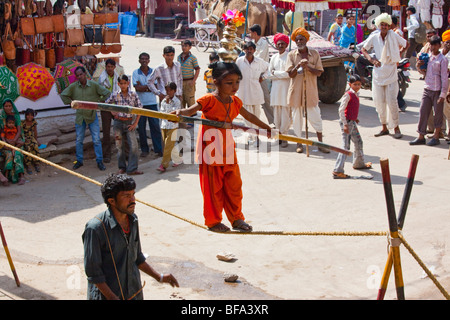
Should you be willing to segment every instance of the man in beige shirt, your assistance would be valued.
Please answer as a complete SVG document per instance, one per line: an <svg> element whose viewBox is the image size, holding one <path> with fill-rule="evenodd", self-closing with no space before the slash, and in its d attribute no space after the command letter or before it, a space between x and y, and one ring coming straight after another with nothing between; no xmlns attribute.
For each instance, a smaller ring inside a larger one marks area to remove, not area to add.
<svg viewBox="0 0 450 320"><path fill-rule="evenodd" d="M306 101L307 120L316 131L318 140L322 142L322 120L319 105L319 100L317 82L317 78L324 72L319 52L306 46L309 36L308 32L303 28L298 28L292 33L291 37L299 49L290 51L287 58L286 66L286 70L289 74L290 80L290 84L288 92L288 105L292 108L293 128L296 136L301 137L302 129L303 115ZM297 144L297 153L303 152L303 148L302 144ZM328 149L319 147L320 152L329 153Z"/></svg>

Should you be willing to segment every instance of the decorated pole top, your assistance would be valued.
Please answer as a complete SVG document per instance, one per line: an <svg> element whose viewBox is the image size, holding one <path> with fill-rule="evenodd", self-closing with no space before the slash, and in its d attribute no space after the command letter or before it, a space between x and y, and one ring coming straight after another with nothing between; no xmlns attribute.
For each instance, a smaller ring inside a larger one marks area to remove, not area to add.
<svg viewBox="0 0 450 320"><path fill-rule="evenodd" d="M222 61L227 62L235 62L240 53L235 49L238 44L236 41L236 32L237 28L244 24L246 19L242 13L235 9L233 10L228 10L226 13L222 14L222 19L225 25L225 30L223 34L224 38L220 40L221 47L218 51L218 54Z"/></svg>

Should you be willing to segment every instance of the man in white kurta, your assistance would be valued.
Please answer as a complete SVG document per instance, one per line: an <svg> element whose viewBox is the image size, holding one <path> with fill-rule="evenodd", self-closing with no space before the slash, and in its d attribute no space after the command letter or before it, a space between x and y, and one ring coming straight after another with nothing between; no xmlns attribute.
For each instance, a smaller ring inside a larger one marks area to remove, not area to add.
<svg viewBox="0 0 450 320"><path fill-rule="evenodd" d="M243 77L240 83L239 89L236 95L242 100L244 108L255 115L259 118L261 113L261 106L264 102L264 95L260 83L268 74L269 64L260 58L254 56L254 54L256 47L253 42L246 42L243 47L245 55L240 57L236 60L236 64L239 68ZM245 121L246 125L253 128L257 128L258 127L249 122ZM254 138L251 135L250 138Z"/></svg>
<svg viewBox="0 0 450 320"><path fill-rule="evenodd" d="M286 63L288 52L286 49L289 44L289 36L279 33L274 36L274 42L279 52L272 56L270 60L268 80L269 78L272 82L270 97L270 105L273 109L274 115L274 124L281 134L287 134L292 121L291 116L291 109L288 104L287 97L287 93L289 88L290 80L289 74L286 71ZM281 143L281 147L287 147L288 143L284 139Z"/></svg>
<svg viewBox="0 0 450 320"><path fill-rule="evenodd" d="M262 31L260 25L256 24L250 27L250 37L256 45L254 56L259 58L269 63L270 59L269 54L269 44L266 39L267 38L262 37ZM274 123L273 111L270 105L270 90L271 82L268 78L260 82L260 84L263 91L264 97L264 101L262 105L263 110L269 123Z"/></svg>
<svg viewBox="0 0 450 320"><path fill-rule="evenodd" d="M385 13L380 15L375 19L375 23L380 32L369 37L362 49L362 53L374 66L373 70L372 91L373 100L382 126L382 130L374 136L378 137L389 134L389 129L394 128L394 138L399 139L402 137L399 126L399 111L397 97L399 90L397 70L397 64L400 60L400 47L406 47L406 40L388 28L392 23L391 17ZM367 51L373 48L376 58L371 57Z"/></svg>

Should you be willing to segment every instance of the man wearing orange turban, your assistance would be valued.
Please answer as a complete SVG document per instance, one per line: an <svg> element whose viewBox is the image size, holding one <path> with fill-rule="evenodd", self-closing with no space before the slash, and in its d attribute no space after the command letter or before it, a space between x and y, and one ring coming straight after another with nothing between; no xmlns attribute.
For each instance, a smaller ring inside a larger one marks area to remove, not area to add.
<svg viewBox="0 0 450 320"><path fill-rule="evenodd" d="M294 41L298 35L301 35L305 37L308 42L310 37L310 36L306 29L300 27L296 29L295 29L292 34L291 36L291 40Z"/></svg>
<svg viewBox="0 0 450 320"><path fill-rule="evenodd" d="M450 41L450 30L445 31L442 35L442 40L443 42Z"/></svg>
<svg viewBox="0 0 450 320"><path fill-rule="evenodd" d="M287 97L289 106L292 110L292 119L294 132L297 137L302 137L302 127L304 108L307 108L307 120L316 131L318 140L322 143L322 132L323 128L321 115L319 105L319 96L318 92L317 79L324 71L320 56L317 50L307 47L307 42L310 37L308 32L303 28L297 28L292 34L291 39L297 44L297 50L293 50L288 53L285 70L288 74L290 78L290 83ZM303 148L302 144L297 144L296 153L303 153ZM320 152L329 153L326 148L319 147Z"/></svg>

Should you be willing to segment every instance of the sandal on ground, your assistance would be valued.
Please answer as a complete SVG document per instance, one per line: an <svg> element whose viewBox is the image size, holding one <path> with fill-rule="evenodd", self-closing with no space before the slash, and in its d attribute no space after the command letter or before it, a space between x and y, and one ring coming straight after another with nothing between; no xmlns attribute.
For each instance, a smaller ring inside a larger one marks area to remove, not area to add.
<svg viewBox="0 0 450 320"><path fill-rule="evenodd" d="M234 221L232 225L233 229L246 232L250 232L252 231L252 227L243 220L241 219L237 219L239 220Z"/></svg>
<svg viewBox="0 0 450 320"><path fill-rule="evenodd" d="M350 177L350 176L344 173L340 172L333 172L333 179L349 179Z"/></svg>
<svg viewBox="0 0 450 320"><path fill-rule="evenodd" d="M126 174L131 175L141 175L144 173L141 171L136 170L134 171Z"/></svg>
<svg viewBox="0 0 450 320"><path fill-rule="evenodd" d="M182 162L178 164L174 163L173 162L172 167L177 167L183 164L183 162Z"/></svg>
<svg viewBox="0 0 450 320"><path fill-rule="evenodd" d="M365 163L362 167L354 167L352 168L358 170L371 169L372 167L372 163L370 162Z"/></svg>
<svg viewBox="0 0 450 320"><path fill-rule="evenodd" d="M20 178L18 184L19 185L24 185L25 183L25 179L24 178Z"/></svg>
<svg viewBox="0 0 450 320"><path fill-rule="evenodd" d="M161 165L156 169L161 172L165 172L167 170L162 166L164 165Z"/></svg>
<svg viewBox="0 0 450 320"><path fill-rule="evenodd" d="M7 187L10 186L10 182L7 180L1 182L3 186Z"/></svg>
<svg viewBox="0 0 450 320"><path fill-rule="evenodd" d="M208 228L208 230L215 232L227 232L231 229L222 223L219 223L213 226Z"/></svg>
<svg viewBox="0 0 450 320"><path fill-rule="evenodd" d="M383 130L378 133L373 135L376 137L384 136L385 135L389 135L389 131L387 130Z"/></svg>

